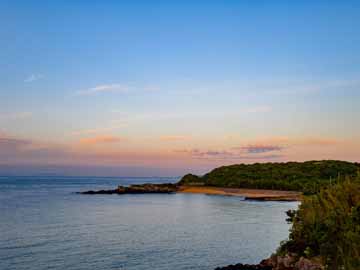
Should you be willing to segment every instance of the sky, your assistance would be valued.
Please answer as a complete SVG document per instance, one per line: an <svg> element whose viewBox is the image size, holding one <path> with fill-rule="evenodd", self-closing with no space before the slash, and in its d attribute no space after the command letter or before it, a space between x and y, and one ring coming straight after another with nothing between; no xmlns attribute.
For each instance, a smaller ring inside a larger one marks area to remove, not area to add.
<svg viewBox="0 0 360 270"><path fill-rule="evenodd" d="M299 161L321 159L360 160L360 1L138 1L0 1L0 174L43 174L139 176L179 176L189 172L201 174L218 166L239 163Z"/></svg>

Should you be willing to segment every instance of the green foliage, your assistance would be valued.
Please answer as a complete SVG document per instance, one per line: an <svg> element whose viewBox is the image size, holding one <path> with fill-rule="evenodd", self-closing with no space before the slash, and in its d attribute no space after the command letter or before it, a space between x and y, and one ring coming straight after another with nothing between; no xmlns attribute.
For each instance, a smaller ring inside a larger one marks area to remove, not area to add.
<svg viewBox="0 0 360 270"><path fill-rule="evenodd" d="M179 183L177 184L182 185L194 185L203 184L203 183L200 177L197 176L192 174L186 174L188 175L183 176Z"/></svg>
<svg viewBox="0 0 360 270"><path fill-rule="evenodd" d="M297 211L288 211L289 220L292 224L291 233L287 242L282 243L279 253L294 252L300 255L310 257L319 255L323 258L327 268L333 270L337 269L354 270L360 269L360 176L356 180L350 181L350 178L343 182L323 189L316 195L306 197Z"/></svg>
<svg viewBox="0 0 360 270"><path fill-rule="evenodd" d="M287 212L288 217L287 221L292 224L289 240L281 243L278 254L285 254L289 252L296 253L300 256L311 257L322 257L328 270L360 270L360 164L341 161L324 160L326 161L291 162L285 163L243 164L220 167L201 177L193 175L185 175L179 184L202 184L212 186L228 187L289 190L301 191L307 194L316 194L305 197L298 210L291 210Z"/></svg>
<svg viewBox="0 0 360 270"><path fill-rule="evenodd" d="M189 184L193 182L198 183L202 182L204 185L226 187L268 189L287 190L301 191L307 194L313 194L318 193L321 187L331 184L335 184L343 180L345 176L355 177L358 173L360 168L359 164L342 161L325 160L323 161L291 162L283 163L267 163L243 164L219 167L201 177L190 175L186 175L180 182Z"/></svg>

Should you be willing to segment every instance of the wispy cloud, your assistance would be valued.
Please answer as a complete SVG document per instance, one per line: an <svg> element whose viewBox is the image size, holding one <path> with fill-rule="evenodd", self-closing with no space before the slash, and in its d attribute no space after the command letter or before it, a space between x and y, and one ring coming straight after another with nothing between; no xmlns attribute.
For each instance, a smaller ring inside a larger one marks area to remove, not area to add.
<svg viewBox="0 0 360 270"><path fill-rule="evenodd" d="M75 95L93 95L103 93L123 93L140 91L147 92L152 92L160 90L160 87L153 85L148 85L129 83L131 84L121 83L112 83L108 84L101 84L85 89L80 90L76 92L75 91Z"/></svg>
<svg viewBox="0 0 360 270"><path fill-rule="evenodd" d="M191 157L195 159L218 160L216 161L227 160L235 161L238 160L259 160L264 159L266 160L271 159L275 159L283 157L283 155L276 153L271 152L278 152L282 150L282 147L272 146L246 146L244 147L236 147L226 150L201 150L197 149L183 150L175 150L174 152L191 156Z"/></svg>
<svg viewBox="0 0 360 270"><path fill-rule="evenodd" d="M40 79L44 78L44 75L40 74L32 74L30 75L26 78L25 78L24 82L28 83L40 80Z"/></svg>
<svg viewBox="0 0 360 270"><path fill-rule="evenodd" d="M197 149L183 150L174 150L178 153L187 155L195 159L203 159L215 161L229 161L234 162L246 160L248 161L255 160L262 160L277 159L282 158L286 155L281 151L286 150L287 146L280 144L274 144L258 143L256 144L251 144L223 149L215 149L201 150Z"/></svg>
<svg viewBox="0 0 360 270"><path fill-rule="evenodd" d="M104 132L102 136L89 136L80 140L57 143L53 141L40 141L29 138L12 136L0 131L0 164L52 164L85 165L89 166L100 165L112 165L116 167L120 164L124 165L159 166L182 166L188 170L190 166L200 167L205 166L209 168L226 164L275 161L318 159L341 159L359 161L358 155L360 147L358 140L340 142L337 146L337 141L328 139L291 139L283 137L273 138L272 143L242 143L238 147L212 146L201 148L188 148L171 151L167 148L148 147L144 144L136 149L129 147L121 142L128 143L127 138L112 136ZM133 138L130 142L140 143L143 141Z"/></svg>
<svg viewBox="0 0 360 270"><path fill-rule="evenodd" d="M130 89L130 87L126 85L115 83L117 84L106 84L98 85L94 87L89 88L84 90L77 91L76 94L79 95L91 95L99 93L108 92L128 92Z"/></svg>
<svg viewBox="0 0 360 270"><path fill-rule="evenodd" d="M87 145L105 144L108 144L117 143L123 140L123 138L113 136L109 135L101 135L103 136L98 136L87 138L83 138L79 140L80 144Z"/></svg>
<svg viewBox="0 0 360 270"><path fill-rule="evenodd" d="M284 146L272 145L248 145L250 146L237 147L239 148L234 148L232 149L238 150L242 150L250 154L266 153L270 152L279 151L283 150L285 148Z"/></svg>

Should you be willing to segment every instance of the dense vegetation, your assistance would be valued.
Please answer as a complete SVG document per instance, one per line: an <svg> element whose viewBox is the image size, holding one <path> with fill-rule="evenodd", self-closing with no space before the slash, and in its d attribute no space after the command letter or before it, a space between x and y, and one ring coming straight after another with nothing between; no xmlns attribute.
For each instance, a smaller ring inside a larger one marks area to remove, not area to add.
<svg viewBox="0 0 360 270"><path fill-rule="evenodd" d="M289 217L288 221L292 223L289 239L281 245L278 251L278 255L285 255L285 253L297 254L298 257L302 256L322 262L328 270L360 270L360 164L341 161L320 161L254 164L248 165L244 164L220 167L201 177L190 174L183 177L179 184L194 185L203 185L227 187L254 188L289 190L296 190L313 195L305 196L298 210L286 212Z"/></svg>
<svg viewBox="0 0 360 270"><path fill-rule="evenodd" d="M326 160L322 161L292 162L282 163L265 163L243 164L219 167L201 177L190 174L184 176L179 183L189 185L203 185L225 187L252 188L265 189L291 190L302 191L306 194L313 194L318 193L321 187L339 182L347 176L354 177L359 173L360 168L360 164L342 161Z"/></svg>
<svg viewBox="0 0 360 270"><path fill-rule="evenodd" d="M341 183L329 186L321 190L318 194L306 197L297 211L288 211L289 220L292 224L291 232L288 241L282 244L279 253L294 252L300 255L309 257L320 256L328 269L335 270L341 269L348 270L360 270L360 176L356 180L350 181L349 179Z"/></svg>

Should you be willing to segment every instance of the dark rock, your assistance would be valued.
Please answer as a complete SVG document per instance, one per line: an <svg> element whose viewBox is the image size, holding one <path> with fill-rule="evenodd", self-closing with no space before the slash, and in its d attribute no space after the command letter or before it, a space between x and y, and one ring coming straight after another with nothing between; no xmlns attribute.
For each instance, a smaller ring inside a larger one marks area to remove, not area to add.
<svg viewBox="0 0 360 270"><path fill-rule="evenodd" d="M273 269L272 266L263 265L259 264L254 265L244 264L240 264L239 262L239 264L224 266L226 267L218 267L214 270L271 270Z"/></svg>
<svg viewBox="0 0 360 270"><path fill-rule="evenodd" d="M296 262L294 270L323 270L324 268L324 267L321 263L310 260L303 257L302 257Z"/></svg>
<svg viewBox="0 0 360 270"><path fill-rule="evenodd" d="M128 187L124 186L120 186L119 185L117 189L106 190L102 190L94 191L93 190L82 192L76 192L79 194L91 195L102 194L110 194L108 195L115 194L121 195L124 194L136 194L157 193L167 193L167 194L176 192L178 190L178 186L175 184L169 183L165 183L167 184L150 184L132 185Z"/></svg>
<svg viewBox="0 0 360 270"><path fill-rule="evenodd" d="M116 188L115 190L103 190L93 191L93 190L82 192L78 192L78 194L85 194L89 195L102 194L116 194L117 192Z"/></svg>
<svg viewBox="0 0 360 270"><path fill-rule="evenodd" d="M307 259L303 257L299 257L296 253L288 253L283 256L281 256L274 254L269 258L261 261L260 264L254 265L240 264L230 265L223 267L219 267L214 270L324 270L324 266L321 263L321 258L317 258Z"/></svg>

